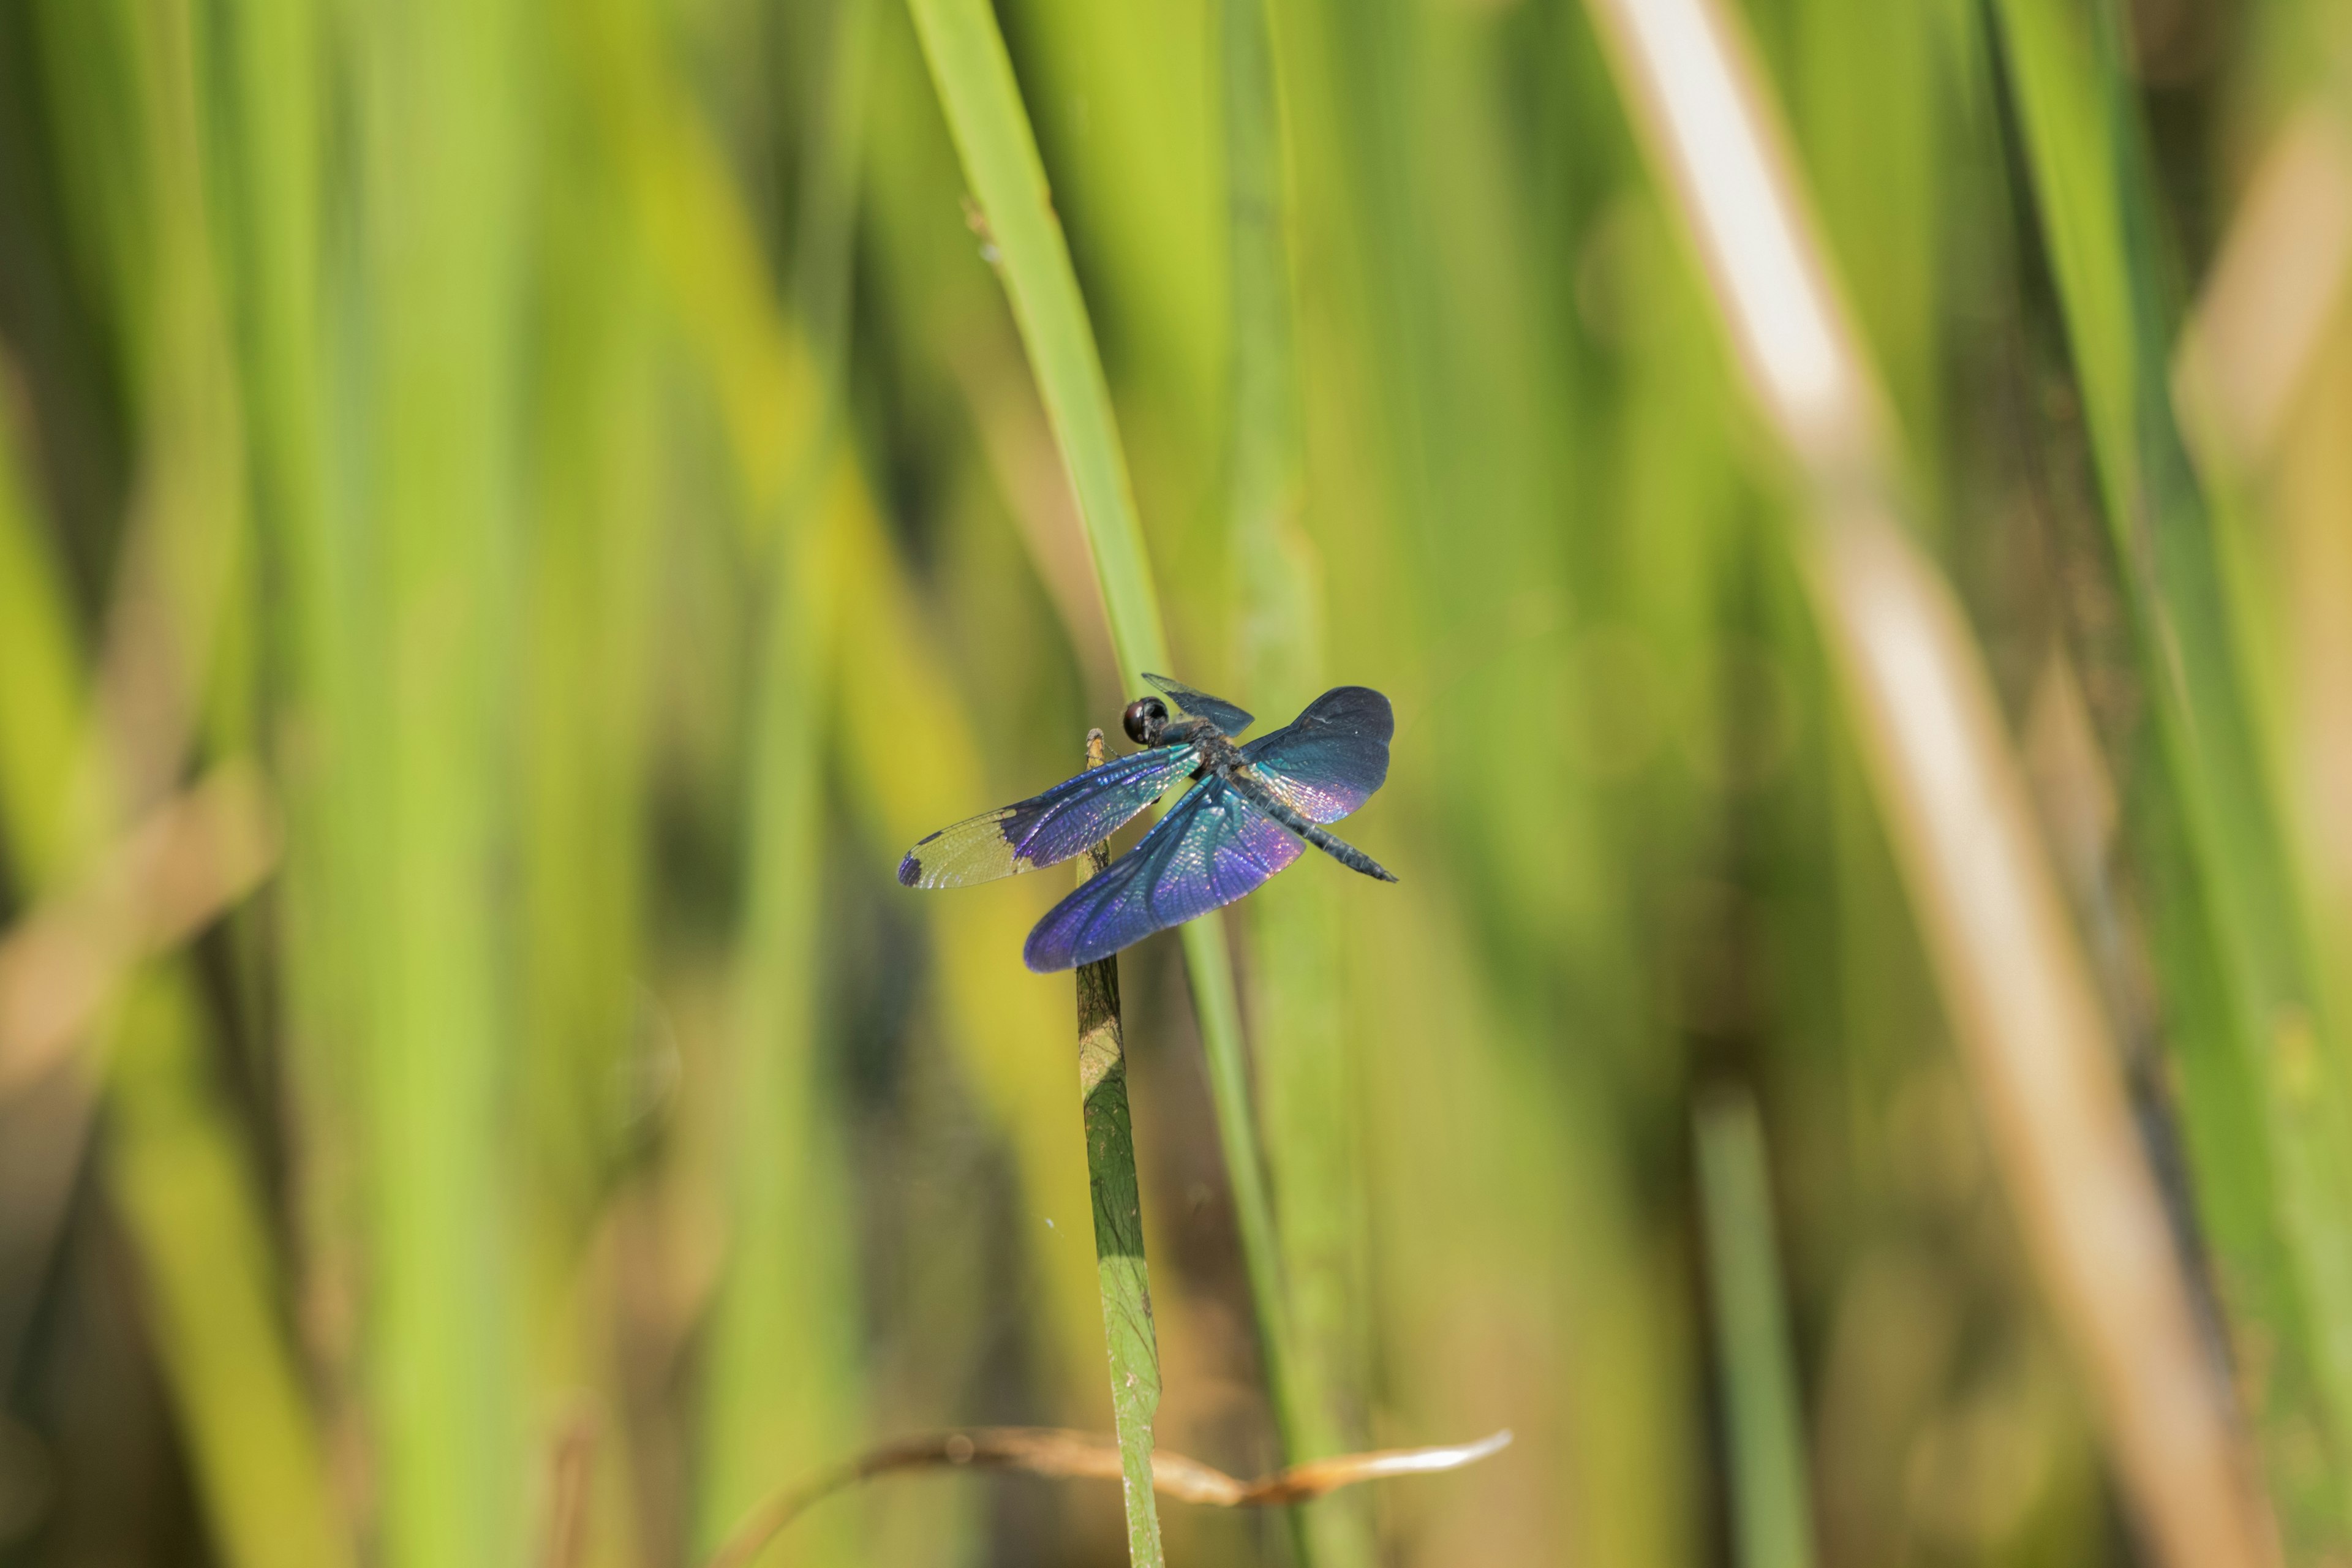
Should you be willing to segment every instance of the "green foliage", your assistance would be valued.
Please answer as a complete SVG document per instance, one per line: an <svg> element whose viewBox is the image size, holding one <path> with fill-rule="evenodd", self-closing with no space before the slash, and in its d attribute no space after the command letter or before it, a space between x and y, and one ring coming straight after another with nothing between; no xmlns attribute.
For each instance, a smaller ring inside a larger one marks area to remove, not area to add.
<svg viewBox="0 0 2352 1568"><path fill-rule="evenodd" d="M1157 1523L1175 1563L1704 1563L1720 1516L1744 1563L2127 1563L2101 1453L1985 1136L1788 544L1788 464L1750 411L1587 15L1553 0L34 0L0 9L0 1560L443 1564L696 1563L763 1499L884 1436L973 1424L1112 1426L1240 1474L1349 1449L1517 1435L1483 1467L1339 1493L1283 1521L1170 1506ZM2352 859L2343 849L2341 424L2352 331L2333 319L2265 467L2221 477L2192 464L2169 398L2182 313L2272 129L2326 98L2330 18L2297 5L2239 51L2161 6L1753 0L1742 11L1901 430L1921 540L1958 590L2028 767L2291 1563L2331 1562L2352 1538L2352 1094L2339 1003ZM1070 981L1022 971L1019 942L1065 875L917 897L890 870L920 834L1058 780L1150 668L1231 695L1274 724L1343 680L1388 691L1399 715L1391 782L1346 829L1404 879L1379 888L1308 859L1237 909L1121 954L1124 1089L1072 1115ZM1108 1492L963 1477L824 1502L762 1562L1110 1562L1124 1536ZM214 908L202 858L138 870L141 826L219 768L264 779L277 865L249 901ZM19 1078L13 1008L98 976L64 1065ZM1137 1308L1157 1326L1158 1410L1104 1397L1105 1300L1116 1365L1144 1366ZM160 952L106 915L179 900L204 918ZM1754 1110L1696 1112L1700 1082Z"/></svg>

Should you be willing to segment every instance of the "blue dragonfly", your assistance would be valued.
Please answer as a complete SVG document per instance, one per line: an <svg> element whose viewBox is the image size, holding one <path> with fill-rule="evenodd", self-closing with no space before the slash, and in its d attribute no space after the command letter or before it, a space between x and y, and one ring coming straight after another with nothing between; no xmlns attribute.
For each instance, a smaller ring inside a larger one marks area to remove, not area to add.
<svg viewBox="0 0 2352 1568"><path fill-rule="evenodd" d="M1360 807L1385 781L1393 721L1389 700L1369 687L1339 687L1316 699L1292 723L1245 744L1235 743L1255 716L1233 704L1148 672L1142 678L1164 696L1139 698L1122 715L1125 731L1142 750L1090 769L1030 799L979 816L928 836L904 856L897 878L908 888L940 888L984 881L1062 862L1089 848L1187 777L1194 785L1131 850L1048 911L1030 932L1023 955L1029 969L1046 973L1096 962L1150 934L1234 902L1290 865L1310 844L1360 874L1393 883L1397 879L1365 854L1323 828Z"/></svg>

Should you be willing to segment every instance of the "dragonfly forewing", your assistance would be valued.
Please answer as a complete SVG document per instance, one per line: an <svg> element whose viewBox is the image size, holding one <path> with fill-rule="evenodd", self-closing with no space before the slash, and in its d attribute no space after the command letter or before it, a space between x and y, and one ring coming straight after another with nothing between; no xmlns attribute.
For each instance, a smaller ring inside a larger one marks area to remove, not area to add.
<svg viewBox="0 0 2352 1568"><path fill-rule="evenodd" d="M997 879L1066 860L1103 839L1154 801L1192 769L1196 762L1189 748L1174 747L1130 754L1074 777L1031 799L978 816L929 836L907 853L898 867L898 879L903 886L926 889L964 885Z"/></svg>

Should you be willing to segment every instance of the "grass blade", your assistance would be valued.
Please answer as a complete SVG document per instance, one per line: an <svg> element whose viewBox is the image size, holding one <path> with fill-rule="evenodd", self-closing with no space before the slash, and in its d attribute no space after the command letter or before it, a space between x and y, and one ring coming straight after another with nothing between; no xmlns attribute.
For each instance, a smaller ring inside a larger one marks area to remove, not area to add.
<svg viewBox="0 0 2352 1568"><path fill-rule="evenodd" d="M362 63L355 110L363 203L365 502L335 569L349 600L337 620L352 718L336 761L354 903L335 915L356 922L367 1147L370 1380L387 1568L484 1568L518 1561L526 1548L503 1090L514 1011L501 961L512 928L500 919L514 658L511 566L519 536L518 419L520 18L514 5L370 5L354 20Z"/></svg>
<svg viewBox="0 0 2352 1568"><path fill-rule="evenodd" d="M2233 618L2228 540L2191 466L2171 399L2168 357L2179 311L2169 289L2157 199L2120 59L2119 16L2105 3L2047 6L2003 3L1994 7L2022 142L2144 677L2197 912L2178 917L2181 948L2205 949L2168 967L2176 998L2191 964L2210 972L2215 994L2201 1010L2178 1001L2184 1113L2210 1200L2203 1205L2228 1298L2248 1313L2247 1363L2263 1368L2248 1393L2292 1538L2309 1549L2342 1550L2352 1536L2343 1482L2352 1471L2352 1058L2315 981L2317 950L2269 779L2259 697ZM2310 1399L2318 1402L2325 1463L2308 1465ZM2221 1202L2231 1187L2251 1187L2251 1202Z"/></svg>
<svg viewBox="0 0 2352 1568"><path fill-rule="evenodd" d="M1754 75L1723 10L1706 0L1596 0L1592 8L1661 183L1673 192L1754 398L1802 469L1808 511L1796 547L1868 771L2036 1266L2093 1391L2126 1491L2164 1562L2252 1567L2266 1560L2264 1528L2242 1485L2234 1444L2154 1179L2132 1121L2106 1022L2030 810L1981 658L1947 587L1899 524L1884 402L1860 355Z"/></svg>
<svg viewBox="0 0 2352 1568"><path fill-rule="evenodd" d="M752 433L762 449L790 454L766 482L747 486L751 554L769 560L751 731L748 899L735 960L738 989L728 1159L731 1184L727 1273L715 1306L703 1390L706 1466L698 1488L695 1552L706 1552L778 1475L814 1467L824 1446L858 1426L864 1376L856 1319L857 1260L838 1118L830 1111L829 1038L820 1009L825 952L825 737L844 586L840 542L848 511L864 504L837 416L840 356L847 342L858 74L856 0L835 10L835 115L813 135L817 167L799 228L797 268L805 308L824 312L802 323L820 348L803 370L814 400L791 405L787 425ZM862 1548L855 1520L841 1518L805 1551L816 1562L855 1562Z"/></svg>
<svg viewBox="0 0 2352 1568"><path fill-rule="evenodd" d="M922 47L964 167L986 222L1020 332L1085 524L1122 676L1138 690L1143 671L1171 672L1150 562L1097 346L1003 41L986 0L909 0ZM1210 915L1181 927L1181 934L1274 1405L1278 1413L1295 1410L1293 1333L1255 1121L1239 1007L1221 919Z"/></svg>
<svg viewBox="0 0 2352 1568"><path fill-rule="evenodd" d="M992 10L974 0L910 0L931 75L999 260L1000 271L1087 530L1121 670L1129 688L1140 690L1143 670L1169 673L1166 642L1149 557L1099 354L1009 58Z"/></svg>
<svg viewBox="0 0 2352 1568"><path fill-rule="evenodd" d="M1769 1183L1760 1120L1748 1096L1726 1092L1704 1100L1696 1111L1695 1131L1708 1288L1727 1421L1734 1497L1735 1558L1745 1568L1811 1568L1814 1559L1802 1415L1776 1254Z"/></svg>
<svg viewBox="0 0 2352 1568"><path fill-rule="evenodd" d="M716 1304L705 1393L706 1467L699 1489L697 1552L709 1550L776 1476L815 1464L814 1446L856 1426L857 1343L847 1305L855 1299L852 1246L840 1223L848 1207L840 1175L840 1152L827 1125L815 999L820 979L823 774L819 747L836 589L829 495L816 512L776 536L753 739L750 896L740 945L730 1148L730 1238L727 1277ZM822 1545L818 1558L849 1560L845 1531Z"/></svg>
<svg viewBox="0 0 2352 1568"><path fill-rule="evenodd" d="M1115 954L1077 970L1078 1063L1099 1283L1128 1530L1129 1563L1135 1568L1158 1568L1163 1560L1153 1484L1153 1422L1160 1394L1160 1373L1149 1287L1119 1003L1117 959ZM1080 862L1079 883L1108 868L1109 847L1107 842L1093 846ZM1101 766L1108 758L1100 731L1088 734L1087 766Z"/></svg>
<svg viewBox="0 0 2352 1568"><path fill-rule="evenodd" d="M1341 945L1334 889L1327 880L1293 877L1270 883L1237 915L1254 957L1252 997L1266 1159L1293 1334L1288 1400L1277 1410L1289 1458L1301 1460L1360 1447L1368 1362L1366 1283L1353 1052L1342 1031ZM1220 23L1233 321L1230 513L1242 689L1265 710L1282 714L1301 709L1321 688L1324 621L1320 565L1300 523L1305 462L1291 259L1288 180L1273 21L1265 0L1223 0ZM1370 1563L1376 1548L1369 1499L1356 1493L1293 1512L1307 1560L1332 1565Z"/></svg>

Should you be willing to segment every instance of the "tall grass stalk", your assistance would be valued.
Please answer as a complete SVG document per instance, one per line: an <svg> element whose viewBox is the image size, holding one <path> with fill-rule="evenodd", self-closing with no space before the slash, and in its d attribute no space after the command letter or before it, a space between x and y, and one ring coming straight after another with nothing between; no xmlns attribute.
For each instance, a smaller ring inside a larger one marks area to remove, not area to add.
<svg viewBox="0 0 2352 1568"><path fill-rule="evenodd" d="M707 1466L701 1483L697 1555L707 1553L779 1479L814 1469L856 1430L857 1342L844 1306L855 1298L837 1142L821 1110L824 1088L818 1041L823 772L819 746L837 579L831 567L832 515L815 511L775 537L753 736L751 885L740 945L730 1156L732 1173L728 1275L714 1309L713 1340L704 1388ZM820 1559L852 1555L842 1515L831 1539L814 1549Z"/></svg>
<svg viewBox="0 0 2352 1568"><path fill-rule="evenodd" d="M1288 1405L1276 1411L1293 1462L1362 1447L1367 1363L1361 1163L1357 1134L1356 1068L1342 1022L1340 926L1328 879L1284 878L1260 892L1238 919L1251 942L1253 1018L1267 1166L1294 1338ZM1218 18L1229 233L1232 335L1229 523L1243 691L1277 714L1294 711L1316 695L1323 677L1324 616L1320 563L1300 524L1305 461L1290 237L1289 172L1273 19L1265 0L1223 0ZM1300 1507L1292 1517L1310 1560L1333 1567L1372 1563L1375 1550L1370 1495L1352 1492Z"/></svg>
<svg viewBox="0 0 2352 1568"><path fill-rule="evenodd" d="M372 5L352 20L364 47L354 107L362 190L361 268L371 305L362 319L368 486L341 577L351 588L338 623L352 718L337 760L357 885L383 900L355 952L366 1011L363 1044L372 1315L367 1328L383 1557L388 1568L483 1568L514 1562L525 1548L521 1448L502 1044L517 1015L501 961L500 847L511 824L509 719L516 678L515 572L521 479L515 467L520 341L521 8L491 4Z"/></svg>
<svg viewBox="0 0 2352 1568"><path fill-rule="evenodd" d="M273 894L292 1188L292 1233L302 1268L291 1291L306 1319L323 1302L348 1300L356 1287L366 1219L360 1079L367 1059L351 1037L365 1008L361 986L375 908L359 886L371 802L341 757L359 717L353 675L364 657L347 630L355 602L342 529L350 515L332 506L330 437L341 412L329 389L323 250L328 201L322 175L331 101L321 7L313 0L236 0L224 10L223 105L240 339L257 551L274 592L258 595L263 682L272 706L265 752L280 785L287 850ZM349 1330L309 1339L321 1423L331 1433L361 1418L362 1352Z"/></svg>
<svg viewBox="0 0 2352 1568"><path fill-rule="evenodd" d="M2264 1526L2245 1490L2222 1401L2200 1340L2189 1288L2126 1102L2107 1024L2030 812L1982 659L1946 585L1901 530L1885 405L1859 352L1759 83L1726 13L1705 0L1596 0L1592 8L1661 184L1671 190L1757 403L1782 438L1805 479L1806 520L1794 542L1864 759L2029 1246L2093 1390L2126 1493L2166 1563L2254 1566L2265 1561Z"/></svg>
<svg viewBox="0 0 2352 1568"><path fill-rule="evenodd" d="M1726 1089L1701 1102L1695 1115L1695 1140L1708 1288L1731 1469L1736 1559L1744 1568L1811 1568L1815 1560L1803 1419L1777 1254L1769 1179L1761 1121L1751 1097Z"/></svg>
<svg viewBox="0 0 2352 1568"><path fill-rule="evenodd" d="M933 79L986 226L1021 334L1085 524L1122 676L1138 690L1142 671L1168 672L1168 653L1148 555L1098 353L1003 38L984 0L911 0L911 7ZM1273 1403L1277 1414L1297 1409L1293 1332L1255 1121L1239 1007L1222 919L1210 915L1183 926L1181 937Z"/></svg>
<svg viewBox="0 0 2352 1568"><path fill-rule="evenodd" d="M703 1398L709 1468L701 1481L698 1556L722 1542L742 1513L784 1478L815 1469L858 1426L861 1348L848 1307L856 1296L854 1240L843 1220L853 1210L843 1177L844 1143L828 1114L823 1019L825 781L823 759L842 589L838 541L848 509L861 506L853 467L840 451L839 386L849 327L849 276L866 0L846 0L834 8L835 67L826 112L810 138L810 171L795 269L812 341L815 405L807 423L770 432L767 442L793 455L773 520L755 538L773 564L760 616L764 651L753 696L751 889L738 957L729 1274L717 1302ZM854 1515L835 1513L826 1536L802 1548L820 1560L853 1561L858 1553Z"/></svg>
<svg viewBox="0 0 2352 1568"><path fill-rule="evenodd" d="M1141 1205L1129 1106L1117 960L1115 954L1077 970L1078 1074L1088 1167L1096 1250L1131 1568L1160 1568L1163 1559L1153 1481L1154 1418L1161 1393L1160 1362L1144 1249ZM1093 846L1080 860L1079 883L1108 868L1110 856L1107 842ZM1101 766L1108 756L1099 730L1087 737L1087 766Z"/></svg>
<svg viewBox="0 0 2352 1568"><path fill-rule="evenodd" d="M1396 697L1401 731L1383 822L1425 825L1409 897L1347 901L1348 1020L1364 1087L1367 1218L1374 1224L1381 1399L1450 1426L1502 1418L1478 1381L1406 1347L1476 1344L1559 1416L1524 1442L1508 1470L1466 1483L1415 1531L1433 1562L1511 1556L1517 1520L1539 1518L1548 1550L1603 1562L1686 1562L1696 1552L1704 1468L1686 1283L1662 1264L1656 1237L1680 1216L1652 1201L1641 1152L1684 1136L1679 1043L1661 1001L1671 987L1643 930L1709 830L1688 756L1718 648L1722 551L1743 505L1721 416L1720 356L1685 278L1647 259L1666 239L1636 187L1598 63L1572 15L1344 1L1276 7L1301 279L1297 302L1310 469L1307 524L1322 544L1331 654ZM1578 672L1593 651L1622 650L1650 717L1620 734L1571 719L1599 685ZM1572 86L1523 96L1496 87L1538 58ZM1478 1258L1513 1251L1528 1293L1490 1290Z"/></svg>
<svg viewBox="0 0 2352 1568"><path fill-rule="evenodd" d="M2241 1307L2251 1410L2265 1436L2284 1520L2302 1549L2342 1551L2352 1539L2345 1481L2352 1473L2352 1059L2315 979L2318 952L2267 767L2273 758L2229 590L2239 564L2189 459L2171 398L2171 346L2181 318L2147 153L2122 69L2119 13L2107 4L2047 7L2003 3L1994 7L2044 247L2057 292L2114 550L2128 605L2196 911L2176 918L2165 973L2178 1017L2186 1118L2226 1298ZM2211 994L2192 993L2198 973L2210 975Z"/></svg>

